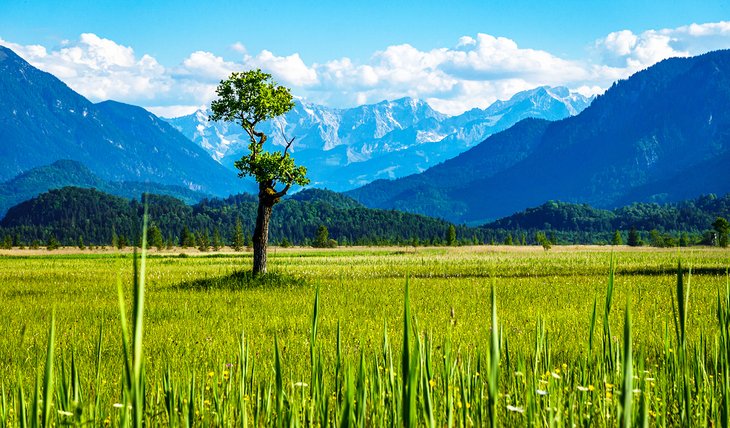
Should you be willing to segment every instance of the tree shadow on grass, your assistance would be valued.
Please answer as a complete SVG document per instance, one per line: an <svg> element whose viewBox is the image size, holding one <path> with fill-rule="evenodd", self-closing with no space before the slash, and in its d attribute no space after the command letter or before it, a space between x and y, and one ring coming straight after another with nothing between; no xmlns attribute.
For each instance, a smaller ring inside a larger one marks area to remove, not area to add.
<svg viewBox="0 0 730 428"><path fill-rule="evenodd" d="M244 271L235 271L229 274L220 276L206 277L180 283L173 285L173 289L184 290L199 290L203 291L214 290L228 290L233 291L249 289L276 288L288 288L299 287L307 285L307 281L302 278L279 272L269 272L262 275L254 276L251 270Z"/></svg>

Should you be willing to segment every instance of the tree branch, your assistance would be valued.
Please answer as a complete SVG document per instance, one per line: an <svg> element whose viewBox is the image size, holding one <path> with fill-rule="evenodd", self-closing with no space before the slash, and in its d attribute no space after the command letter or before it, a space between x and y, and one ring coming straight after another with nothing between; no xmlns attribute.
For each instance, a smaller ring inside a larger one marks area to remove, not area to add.
<svg viewBox="0 0 730 428"><path fill-rule="evenodd" d="M278 199L286 195L291 186L291 183L288 183L281 191L274 194L274 197Z"/></svg>
<svg viewBox="0 0 730 428"><path fill-rule="evenodd" d="M281 133L284 140L287 143L283 152L281 159L282 161L286 156L288 151L294 141L296 137L291 137L293 138L289 141L284 131L283 126L279 123Z"/></svg>
<svg viewBox="0 0 730 428"><path fill-rule="evenodd" d="M255 127L260 121L257 119L252 121L247 119L241 114L240 119L242 128L245 130L249 137L249 139L254 145L261 148L267 139L265 133L256 130ZM252 160L255 159L257 154L258 154L258 150L252 150Z"/></svg>

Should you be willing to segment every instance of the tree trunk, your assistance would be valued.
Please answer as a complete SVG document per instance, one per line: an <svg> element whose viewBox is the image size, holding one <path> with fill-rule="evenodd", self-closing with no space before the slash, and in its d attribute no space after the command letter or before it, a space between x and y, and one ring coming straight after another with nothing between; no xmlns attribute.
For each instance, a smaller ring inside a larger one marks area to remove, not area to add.
<svg viewBox="0 0 730 428"><path fill-rule="evenodd" d="M253 236L253 276L267 273L267 250L268 242L269 222L273 206L275 202L264 195L259 195L259 202L255 228Z"/></svg>

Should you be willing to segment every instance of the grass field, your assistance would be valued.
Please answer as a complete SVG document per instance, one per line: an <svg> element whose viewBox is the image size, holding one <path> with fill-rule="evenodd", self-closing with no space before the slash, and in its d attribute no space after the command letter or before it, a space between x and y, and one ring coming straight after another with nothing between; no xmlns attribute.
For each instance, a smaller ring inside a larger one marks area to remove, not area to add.
<svg viewBox="0 0 730 428"><path fill-rule="evenodd" d="M131 400L134 383L126 377L117 282L122 282L129 322L134 322L132 255L110 251L53 253L20 249L0 254L0 316L3 322L0 350L0 380L3 386L0 422L21 426L21 419L44 422L40 399L23 412L22 400L31 402L35 389L44 390L49 328L55 311L53 403L49 423L133 424L137 415L153 424L240 425L245 417L249 424L441 425L534 424L618 425L623 421L656 424L721 424L727 408L727 351L717 303L725 302L730 251L711 249L666 250L599 247L555 247L547 252L537 247L479 247L449 248L271 249L269 260L272 276L268 282L233 288L239 270L249 268L250 253L219 253L179 255L179 251L148 254L145 271L143 360L145 408L139 413ZM604 320L611 257L616 266L607 324ZM492 331L491 285L494 286L499 329ZM405 283L409 283L410 326L404 326ZM691 269L678 292L677 262ZM628 291L631 295L631 329L624 329ZM312 335L315 292L319 290L316 335ZM678 398L692 397L689 407L667 405ZM622 394L630 378L631 394ZM627 354L627 330L632 348Z"/></svg>

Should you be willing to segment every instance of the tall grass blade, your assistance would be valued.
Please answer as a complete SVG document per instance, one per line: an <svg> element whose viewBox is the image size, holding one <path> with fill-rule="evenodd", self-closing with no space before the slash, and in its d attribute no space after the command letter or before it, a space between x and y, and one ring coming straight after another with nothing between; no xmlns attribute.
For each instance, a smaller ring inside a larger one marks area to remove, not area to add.
<svg viewBox="0 0 730 428"><path fill-rule="evenodd" d="M275 375L276 397L276 412L278 424L280 426L283 419L284 405L284 399L283 376L280 351L278 343L278 338L276 334L275 337Z"/></svg>
<svg viewBox="0 0 730 428"><path fill-rule="evenodd" d="M47 351L44 375L43 396L43 409L41 421L41 426L46 427L51 425L51 409L53 394L53 373L55 330L55 311L53 311L49 330Z"/></svg>
<svg viewBox="0 0 730 428"><path fill-rule="evenodd" d="M133 350L133 385L132 389L133 407L133 413L136 426L142 426L145 404L143 365L143 328L145 284L146 270L148 211L148 205L146 202L144 208L142 235L140 265L138 274L135 278L135 285L134 290L135 294L134 305L134 327Z"/></svg>
<svg viewBox="0 0 730 428"><path fill-rule="evenodd" d="M603 342L604 351L603 360L606 362L609 369L614 369L614 355L612 337L610 325L610 314L612 303L612 296L614 287L615 267L613 254L612 253L610 261L609 277L607 286L604 311L603 328L604 329Z"/></svg>
<svg viewBox="0 0 730 428"><path fill-rule="evenodd" d="M488 398L489 408L489 416L490 424L493 428L497 426L497 406L498 398L499 376L500 346L499 327L497 315L495 285L495 280L493 279L491 285L491 316L492 320L491 331L490 362L488 384L489 394Z"/></svg>
<svg viewBox="0 0 730 428"><path fill-rule="evenodd" d="M633 373L632 331L631 300L631 294L630 289L627 298L624 321L623 372L622 401L622 412L623 416L621 420L621 426L625 428L629 428L632 424Z"/></svg>
<svg viewBox="0 0 730 428"><path fill-rule="evenodd" d="M404 307L403 341L402 348L401 374L402 384L401 404L402 408L402 422L403 426L408 427L414 426L416 421L411 419L416 415L411 415L411 406L409 405L411 401L410 378L411 380L411 355L410 334L411 330L410 317L409 286L409 280L407 276L405 284Z"/></svg>

